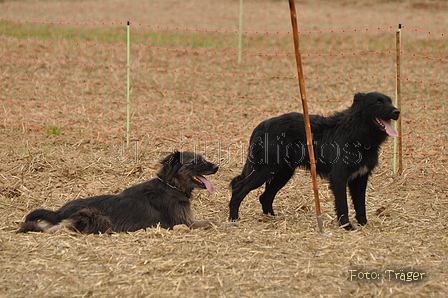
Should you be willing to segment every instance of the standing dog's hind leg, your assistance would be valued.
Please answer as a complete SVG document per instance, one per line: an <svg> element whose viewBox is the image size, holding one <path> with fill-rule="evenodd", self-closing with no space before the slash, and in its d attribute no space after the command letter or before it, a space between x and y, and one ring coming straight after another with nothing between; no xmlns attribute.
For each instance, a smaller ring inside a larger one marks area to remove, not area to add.
<svg viewBox="0 0 448 298"><path fill-rule="evenodd" d="M272 180L266 183L266 187L264 192L259 198L264 214L270 214L275 216L273 209L273 202L275 197L278 192L290 179L294 173L295 170L289 167L285 167L278 171L275 175Z"/></svg>
<svg viewBox="0 0 448 298"><path fill-rule="evenodd" d="M262 171L253 171L250 175L244 178L244 180L239 183L234 187L232 187L232 196L229 204L230 210L230 214L229 218L232 220L236 220L239 218L238 214L240 205L243 200L249 192L259 187L265 183L269 179L269 174Z"/></svg>

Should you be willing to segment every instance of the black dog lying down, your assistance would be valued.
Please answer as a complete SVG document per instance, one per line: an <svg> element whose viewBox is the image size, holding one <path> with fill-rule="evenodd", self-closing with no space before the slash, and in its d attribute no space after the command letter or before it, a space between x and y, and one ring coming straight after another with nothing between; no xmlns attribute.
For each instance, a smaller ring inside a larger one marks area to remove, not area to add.
<svg viewBox="0 0 448 298"><path fill-rule="evenodd" d="M392 126L390 119L398 120L400 111L393 106L390 98L382 93L373 92L368 94L358 93L354 96L354 101L351 107L330 117L311 115L310 118L317 172L321 176L329 180L331 189L335 198L335 207L338 220L343 227L348 230L354 229L349 221L346 189L348 185L356 213L356 219L360 225L366 225L365 193L368 179L373 169L377 166L380 146L386 139L388 135L396 137L398 133ZM230 220L238 219L239 206L248 193L266 183L265 191L259 198L264 213L274 215L272 206L275 195L289 180L297 167L310 169L303 115L299 113L289 113L262 122L255 128L250 139L249 153L241 175L237 176L231 181L232 195L230 202Z"/></svg>
<svg viewBox="0 0 448 298"><path fill-rule="evenodd" d="M218 166L205 160L200 154L189 152L175 152L160 162L163 166L154 179L131 187L116 195L104 195L71 201L57 211L39 209L32 212L27 216L18 233L31 231L52 233L62 227L88 234L93 233L120 232L133 231L144 228L158 226L172 229L175 225L184 224L192 228L210 227L214 225L233 225L204 220L200 221L194 219L190 204L193 188L207 189L210 193L214 193L214 186L202 175L210 175L217 172Z"/></svg>

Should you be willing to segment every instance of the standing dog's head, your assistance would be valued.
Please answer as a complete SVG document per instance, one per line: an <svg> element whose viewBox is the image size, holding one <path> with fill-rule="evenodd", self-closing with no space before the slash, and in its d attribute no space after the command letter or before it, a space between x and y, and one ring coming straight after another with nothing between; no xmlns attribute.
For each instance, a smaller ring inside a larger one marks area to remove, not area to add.
<svg viewBox="0 0 448 298"><path fill-rule="evenodd" d="M384 94L377 92L371 92L369 93L359 93L355 94L352 109L354 109L354 113L358 113L367 121L372 121L373 125L371 126L384 132L390 136L397 137L398 133L394 128L390 120L397 120L401 112L395 107L393 105L390 97Z"/></svg>
<svg viewBox="0 0 448 298"><path fill-rule="evenodd" d="M198 188L207 189L212 195L214 192L214 186L209 180L204 177L204 175L210 175L216 173L219 167L212 163L205 160L200 154L192 152L176 152L169 155L160 162L163 166L161 170L158 173L159 178L174 186L183 192L188 196L190 196L193 189Z"/></svg>

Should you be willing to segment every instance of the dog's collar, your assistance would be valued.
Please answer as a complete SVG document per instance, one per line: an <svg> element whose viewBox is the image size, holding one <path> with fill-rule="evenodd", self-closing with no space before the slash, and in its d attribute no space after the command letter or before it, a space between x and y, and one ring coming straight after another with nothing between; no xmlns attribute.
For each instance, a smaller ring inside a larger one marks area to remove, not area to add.
<svg viewBox="0 0 448 298"><path fill-rule="evenodd" d="M173 185L172 185L168 182L164 180L158 176L157 177L158 181L159 180L168 186L172 188L177 190L183 194L187 197L190 197L187 194L177 187Z"/></svg>

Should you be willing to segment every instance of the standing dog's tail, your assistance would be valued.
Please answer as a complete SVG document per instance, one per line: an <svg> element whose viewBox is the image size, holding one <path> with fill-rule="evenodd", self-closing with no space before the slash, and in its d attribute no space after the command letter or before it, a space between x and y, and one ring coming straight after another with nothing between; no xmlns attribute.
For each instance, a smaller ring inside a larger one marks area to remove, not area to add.
<svg viewBox="0 0 448 298"><path fill-rule="evenodd" d="M91 208L85 208L78 211L68 218L64 219L61 219L57 212L43 209L39 209L32 212L27 216L25 221L21 226L17 233L36 232L41 232L52 233L63 227L78 231L86 234L95 233L104 233L112 231L112 223L110 219L97 209Z"/></svg>
<svg viewBox="0 0 448 298"><path fill-rule="evenodd" d="M237 176L231 180L230 185L231 189L234 189L240 185L246 178L252 174L255 170L252 166L252 164L248 161L247 161L244 166L241 174Z"/></svg>

